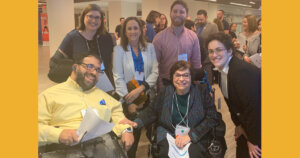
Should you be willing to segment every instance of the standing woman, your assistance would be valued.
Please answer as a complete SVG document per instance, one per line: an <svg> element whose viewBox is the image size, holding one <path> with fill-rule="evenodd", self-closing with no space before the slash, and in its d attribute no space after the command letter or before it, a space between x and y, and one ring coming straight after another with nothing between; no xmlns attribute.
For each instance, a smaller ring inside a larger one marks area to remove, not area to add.
<svg viewBox="0 0 300 158"><path fill-rule="evenodd" d="M98 5L94 4L90 4L84 8L81 14L80 19L80 23L78 28L73 30L66 35L55 54L50 61L50 70L48 75L51 80L55 82L61 82L65 81L72 71L72 67L66 67L66 69L61 69L57 68L58 66L65 65L69 62L72 62L79 54L86 53L90 53L99 55L102 61L101 68L106 74L112 83L113 85L112 64L112 59L113 43L112 38L106 30L104 23L104 13ZM66 61L64 62L55 62L57 61Z"/></svg>
<svg viewBox="0 0 300 158"><path fill-rule="evenodd" d="M239 49L241 51L245 53L244 57L243 57L245 61L250 62L250 58L249 57L257 53L258 48L260 43L260 39L259 35L260 35L259 31L257 29L257 24L256 17L253 15L246 15L243 19L243 32L238 35L238 40L241 46Z"/></svg>
<svg viewBox="0 0 300 158"><path fill-rule="evenodd" d="M156 11L152 10L148 15L146 19L146 27L147 29L146 34L148 41L148 42L152 42L156 33L154 29L159 26L160 20L160 13Z"/></svg>
<svg viewBox="0 0 300 158"><path fill-rule="evenodd" d="M165 14L161 14L160 18L160 22L158 26L158 28L157 26L155 30L156 32L157 33L158 33L163 30L167 28L168 24L168 22Z"/></svg>
<svg viewBox="0 0 300 158"><path fill-rule="evenodd" d="M151 87L155 86L158 75L158 65L155 51L154 47L151 43L147 43L143 37L142 25L140 21L135 17L130 17L125 20L122 28L121 35L121 44L116 46L114 49L113 58L113 74L116 87L116 92L126 101L123 105L123 109L125 114L127 118L132 118L132 114L135 114L137 109L139 105L137 105L133 102ZM140 131L134 131L135 141L132 147L128 152L128 157L135 157L135 154L137 147L140 135ZM133 90L129 92L129 90L127 87L128 82L131 82L134 81L138 83L138 86Z"/></svg>

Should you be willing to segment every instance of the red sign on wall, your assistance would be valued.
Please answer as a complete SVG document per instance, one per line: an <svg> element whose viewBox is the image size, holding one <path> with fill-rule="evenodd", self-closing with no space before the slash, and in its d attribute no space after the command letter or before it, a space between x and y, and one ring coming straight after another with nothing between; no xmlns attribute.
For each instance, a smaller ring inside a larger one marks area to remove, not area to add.
<svg viewBox="0 0 300 158"><path fill-rule="evenodd" d="M47 13L41 13L41 22L42 34L42 38L43 42L48 42L49 40L49 33L48 24L48 20Z"/></svg>

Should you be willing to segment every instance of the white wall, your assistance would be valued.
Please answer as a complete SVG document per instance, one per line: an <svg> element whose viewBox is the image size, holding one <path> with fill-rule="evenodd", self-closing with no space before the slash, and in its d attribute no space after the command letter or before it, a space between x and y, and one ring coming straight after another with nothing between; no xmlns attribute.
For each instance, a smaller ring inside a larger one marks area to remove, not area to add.
<svg viewBox="0 0 300 158"><path fill-rule="evenodd" d="M55 53L66 34L75 28L74 11L74 5L73 0L48 0L47 3L48 22L49 26L49 40L50 56L51 56Z"/></svg>
<svg viewBox="0 0 300 158"><path fill-rule="evenodd" d="M122 1L121 6L121 15L126 18L132 16L137 16L137 3L135 2L126 2Z"/></svg>

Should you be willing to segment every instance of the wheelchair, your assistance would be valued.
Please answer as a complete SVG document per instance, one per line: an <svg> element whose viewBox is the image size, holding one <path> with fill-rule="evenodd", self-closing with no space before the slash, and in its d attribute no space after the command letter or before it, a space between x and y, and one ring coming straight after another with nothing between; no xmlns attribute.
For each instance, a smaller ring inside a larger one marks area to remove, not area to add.
<svg viewBox="0 0 300 158"><path fill-rule="evenodd" d="M159 158L159 147L157 143L157 139L156 132L157 124L155 123L147 127L146 137L148 138L148 139L150 143L148 146L148 158ZM208 80L208 76L206 70L203 69L205 68L201 68L199 69L195 69L191 70L194 71L194 79L192 79L198 83L194 83L196 84L207 84L208 86L209 91L213 100L215 100L215 89L211 87L211 86ZM171 84L170 83L170 81L166 81L165 79L164 84L165 85ZM156 94L157 96L157 93Z"/></svg>

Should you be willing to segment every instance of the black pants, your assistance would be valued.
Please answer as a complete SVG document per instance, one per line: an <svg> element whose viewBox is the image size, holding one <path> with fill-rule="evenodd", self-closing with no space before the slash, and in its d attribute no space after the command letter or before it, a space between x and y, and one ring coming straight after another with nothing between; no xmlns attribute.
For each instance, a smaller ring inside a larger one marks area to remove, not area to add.
<svg viewBox="0 0 300 158"><path fill-rule="evenodd" d="M250 158L249 152L248 148L247 141L243 135L239 137L237 141L236 154L236 158ZM261 148L261 145L258 146Z"/></svg>
<svg viewBox="0 0 300 158"><path fill-rule="evenodd" d="M134 137L134 142L130 149L130 150L127 151L127 154L128 158L134 158L136 157L136 153L139 141L141 134L141 129L134 129L133 133Z"/></svg>
<svg viewBox="0 0 300 158"><path fill-rule="evenodd" d="M190 145L188 150L189 154L189 157L192 158L208 158L209 156L205 148L203 147L205 146L201 146L198 144L191 143L191 145ZM169 158L168 153L169 149L169 145L167 140L166 138L158 143L159 151L159 158Z"/></svg>

